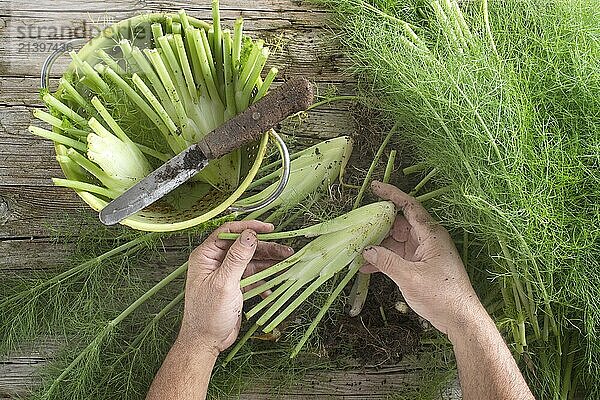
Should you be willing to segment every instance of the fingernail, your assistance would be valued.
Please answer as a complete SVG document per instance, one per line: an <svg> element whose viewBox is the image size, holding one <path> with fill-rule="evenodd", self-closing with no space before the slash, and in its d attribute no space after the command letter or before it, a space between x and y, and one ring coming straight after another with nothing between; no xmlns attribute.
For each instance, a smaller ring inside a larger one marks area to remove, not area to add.
<svg viewBox="0 0 600 400"><path fill-rule="evenodd" d="M275 229L274 224L270 223L267 223L268 227L271 231Z"/></svg>
<svg viewBox="0 0 600 400"><path fill-rule="evenodd" d="M250 247L249 248L254 246L256 242L256 234L251 230L245 230L241 233L240 240L241 244L246 247Z"/></svg>
<svg viewBox="0 0 600 400"><path fill-rule="evenodd" d="M293 248L289 247L287 249L288 254L292 255L295 252Z"/></svg>
<svg viewBox="0 0 600 400"><path fill-rule="evenodd" d="M367 262L371 264L375 264L377 260L377 253L376 249L370 246L366 248L363 252L363 257Z"/></svg>

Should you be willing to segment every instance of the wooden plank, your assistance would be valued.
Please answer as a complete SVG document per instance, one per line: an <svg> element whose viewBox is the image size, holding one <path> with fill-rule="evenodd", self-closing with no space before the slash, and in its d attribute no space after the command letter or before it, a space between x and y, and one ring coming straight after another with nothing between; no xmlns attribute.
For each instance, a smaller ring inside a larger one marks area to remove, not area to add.
<svg viewBox="0 0 600 400"><path fill-rule="evenodd" d="M386 400L393 398L407 398L404 394L417 391L422 383L428 379L427 373L407 363L401 363L394 366L385 366L378 368L365 367L343 371L308 372L303 378L282 393L275 393L267 387L256 387L247 389L239 398L249 400L262 399L266 396L279 394L278 399L287 400L301 400L306 398L339 400L344 399ZM458 380L438 395L440 400L458 400L462 398Z"/></svg>
<svg viewBox="0 0 600 400"><path fill-rule="evenodd" d="M302 380L286 388L284 392L276 392L267 384L248 388L239 398L246 400L273 398L292 400L299 400L307 398L322 399L350 399L383 400L395 395L399 396L409 391L418 389L421 382L428 379L426 373L415 366L415 360L412 356L396 365L375 368L369 367L359 367L347 370L337 371L322 371L308 372ZM0 398L15 398L20 395L25 395L32 387L33 382L37 385L40 381L37 368L46 365L49 358L58 351L58 344L50 339L44 339L32 350L24 350L9 360L0 361ZM441 399L450 400L460 399L460 390L456 382L449 388L439 395Z"/></svg>
<svg viewBox="0 0 600 400"><path fill-rule="evenodd" d="M38 368L43 367L53 355L57 353L59 349L59 345L55 339L45 338L41 338L35 346L22 350L9 359L4 359L0 358L0 399L10 399L25 396L30 392L35 385L39 385L41 381Z"/></svg>
<svg viewBox="0 0 600 400"><path fill-rule="evenodd" d="M30 106L37 105L41 106L42 104L39 94L40 86L40 79L31 77L2 77L0 80L0 105L13 106Z"/></svg>
<svg viewBox="0 0 600 400"><path fill-rule="evenodd" d="M272 31L269 35L250 35L263 39L268 43L281 43L284 47L270 56L266 68L277 67L280 71L280 76L286 77L301 74L312 80L318 81L335 82L346 81L350 79L340 74L348 68L348 64L343 57L335 40L326 37L328 31L321 29L312 30L292 33L285 30ZM65 42L68 38L45 38L17 39L0 41L0 75L15 77L28 76L38 77L45 60L50 53ZM52 68L51 76L58 77L66 68L69 61L68 57L60 57Z"/></svg>
<svg viewBox="0 0 600 400"><path fill-rule="evenodd" d="M52 269L63 263L72 253L75 247L72 243L56 243L47 239L31 238L27 239L0 240L0 252L3 256L0 260L0 273L11 271L22 274L33 271L39 271L47 269Z"/></svg>
<svg viewBox="0 0 600 400"><path fill-rule="evenodd" d="M27 131L28 125L35 124L45 126L34 119L31 113L32 107L18 106L0 106L0 186L15 185L51 186L52 184L49 178L62 175L54 154L53 146L51 142L33 135Z"/></svg>
<svg viewBox="0 0 600 400"><path fill-rule="evenodd" d="M73 191L63 188L53 187L21 186L0 186L0 201L3 205L0 216L0 231L0 239L51 236L53 230L63 231L70 225L76 224L78 220L91 220L95 217L92 211L86 207Z"/></svg>
<svg viewBox="0 0 600 400"><path fill-rule="evenodd" d="M92 5L90 10L82 10L77 7L71 10L64 10L53 8L49 8L42 13L38 10L12 8L5 17L16 26L16 33L21 37L26 38L91 37L97 34L105 27L115 22L137 15L151 13L176 13L181 9L185 9L188 15L212 24L210 0L202 4L195 4L187 2L171 2L176 4L168 5L163 2L152 2L143 7L132 6L128 9L108 8L101 2L97 2ZM322 28L328 16L324 11L315 9L302 11L296 10L251 9L242 7L220 7L223 28L231 29L236 18L242 17L245 21L244 27L249 32L267 32L277 29L295 27L297 31L306 28ZM38 25L37 21L30 25L23 25L20 21L29 19L33 20L57 20L58 25ZM129 0L119 0L118 3L125 7L129 4L137 2ZM7 22L6 27L11 27Z"/></svg>
<svg viewBox="0 0 600 400"><path fill-rule="evenodd" d="M224 8L222 15L224 25L231 27L236 17L242 16L246 19L245 26L247 32L250 36L264 39L273 49L268 66L277 66L281 71L282 76L301 73L315 80L332 81L348 80L349 78L340 76L340 72L346 69L348 63L341 53L340 47L335 40L330 39L331 33L323 27L326 20L326 14L318 12L279 10L274 11L258 10L249 11ZM49 10L42 15L37 12L13 10L9 18L5 21L6 27L0 31L0 37L4 36L12 39L0 41L0 75L13 76L37 76L47 55L68 39L79 37L91 37L101 31L106 25L118 20L138 14L140 10L121 12L112 9L99 15L91 15L90 11L80 12L73 11L68 13ZM177 1L172 8L164 7L155 3L148 3L143 12L176 11L185 3ZM211 15L206 7L188 7L191 15ZM62 71L68 61L66 57L58 60L54 71Z"/></svg>
<svg viewBox="0 0 600 400"><path fill-rule="evenodd" d="M62 173L54 157L54 151L52 143L44 139L36 137L26 130L30 124L50 128L45 124L34 118L31 113L32 107L22 106L0 106L0 186L13 185L20 185L51 186L50 177L61 177ZM292 118L280 124L279 132L286 135L295 136L328 138L343 135L351 135L355 130L354 122L348 111L348 102L331 104L310 112L309 117L301 122L298 118Z"/></svg>
<svg viewBox="0 0 600 400"><path fill-rule="evenodd" d="M95 2L88 4L81 2L69 0L57 0L45 1L44 7L35 7L27 0L0 0L0 14L5 15L5 9L9 15L16 14L20 12L28 12L42 14L48 11L66 13L97 13L133 11L138 12L143 11L164 12L168 10L175 11L184 8L191 11L211 11L211 0L200 0L193 2L182 0L114 0L108 2ZM305 14L322 13L326 10L316 5L302 0L254 0L250 2L235 0L219 0L220 11L257 12L277 12L282 13L297 12ZM287 17L282 14L282 18Z"/></svg>
<svg viewBox="0 0 600 400"><path fill-rule="evenodd" d="M76 249L75 243L71 241L59 241L43 237L41 238L7 239L0 240L0 252L3 256L0 260L0 272L14 272L22 276L33 271L53 270L58 267L64 268L66 262L68 263ZM165 270L182 264L187 260L192 249L199 243L200 237L191 245L186 237L171 237L159 243L155 251L155 261L150 262L147 267L149 277L162 277ZM74 227L69 233L76 232L78 228Z"/></svg>

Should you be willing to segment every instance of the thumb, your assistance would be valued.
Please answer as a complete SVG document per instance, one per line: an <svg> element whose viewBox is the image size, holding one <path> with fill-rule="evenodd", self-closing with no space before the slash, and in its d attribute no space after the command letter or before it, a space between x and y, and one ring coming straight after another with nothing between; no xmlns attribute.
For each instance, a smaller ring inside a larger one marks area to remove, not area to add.
<svg viewBox="0 0 600 400"><path fill-rule="evenodd" d="M229 279L238 281L242 279L243 274L247 266L253 257L256 249L258 240L256 234L253 230L247 229L246 228L230 247L221 266L222 273Z"/></svg>
<svg viewBox="0 0 600 400"><path fill-rule="evenodd" d="M410 271L414 263L406 260L392 251L384 247L378 246L370 246L363 251L363 257L366 262L395 281L402 278L402 276Z"/></svg>

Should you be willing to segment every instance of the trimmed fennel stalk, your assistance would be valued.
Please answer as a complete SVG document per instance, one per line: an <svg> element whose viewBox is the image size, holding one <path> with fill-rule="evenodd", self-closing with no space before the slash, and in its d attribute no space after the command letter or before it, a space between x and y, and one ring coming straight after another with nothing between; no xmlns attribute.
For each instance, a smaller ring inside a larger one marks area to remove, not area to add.
<svg viewBox="0 0 600 400"><path fill-rule="evenodd" d="M348 271L344 277L330 294L314 319L309 326L301 339L294 348L289 358L293 358L297 356L329 309L350 281L357 273L364 262L361 255L355 259L349 267Z"/></svg>
<svg viewBox="0 0 600 400"><path fill-rule="evenodd" d="M52 141L75 149L81 151L85 152L87 149L87 145L74 139L70 138L57 133L33 126L28 127L28 131L35 135Z"/></svg>
<svg viewBox="0 0 600 400"><path fill-rule="evenodd" d="M425 163L420 163L404 168L403 170L403 174L406 175L410 175L427 169L428 165Z"/></svg>
<svg viewBox="0 0 600 400"><path fill-rule="evenodd" d="M73 189L77 191L81 191L93 193L112 199L116 198L123 193L121 191L109 189L95 185L84 182L74 180L70 180L58 178L52 178L52 182L59 187L67 187Z"/></svg>
<svg viewBox="0 0 600 400"><path fill-rule="evenodd" d="M391 178L391 174L393 173L397 152L396 150L392 150L389 155L387 164L384 173L383 180L381 180L385 183L389 183L389 182Z"/></svg>
<svg viewBox="0 0 600 400"><path fill-rule="evenodd" d="M408 195L414 196L426 185L429 180L435 176L438 172L437 168L433 168L411 191Z"/></svg>
<svg viewBox="0 0 600 400"><path fill-rule="evenodd" d="M333 102L342 101L354 101L358 100L358 97L353 95L338 95L340 96L336 96L328 97L315 103L308 107L306 111L310 111L314 109Z"/></svg>
<svg viewBox="0 0 600 400"><path fill-rule="evenodd" d="M371 163L364 180L358 193L353 204L353 210L359 207L362 201L365 192L367 188L370 184L372 175L379 162L380 159L392 136L399 127L399 125L397 122L392 128L385 137L383 141L375 155Z"/></svg>
<svg viewBox="0 0 600 400"><path fill-rule="evenodd" d="M454 188L451 186L446 186L448 187L443 187L424 194L415 197L415 199L419 201L420 202L424 202L435 198L442 195L450 192Z"/></svg>
<svg viewBox="0 0 600 400"><path fill-rule="evenodd" d="M357 257L349 267L348 271L344 277L330 294L316 316L311 323L298 343L295 347L290 355L291 359L297 356L329 309L340 294L350 281L359 271L359 270L364 263L362 256ZM389 182L395 161L396 155L396 150L392 150L390 153L384 174L383 180L384 184ZM367 284L364 288L352 288L353 291L368 290L369 280L366 280ZM355 283L359 283L359 279L356 279ZM364 300L360 307L364 306Z"/></svg>
<svg viewBox="0 0 600 400"><path fill-rule="evenodd" d="M359 273L353 285L348 299L349 309L348 314L352 317L357 316L361 312L367 297L370 280L370 274ZM364 179L353 205L353 209L359 207L366 189L370 185L372 175L379 161L393 134L398 128L399 124L395 124L385 137L377 152L376 153Z"/></svg>

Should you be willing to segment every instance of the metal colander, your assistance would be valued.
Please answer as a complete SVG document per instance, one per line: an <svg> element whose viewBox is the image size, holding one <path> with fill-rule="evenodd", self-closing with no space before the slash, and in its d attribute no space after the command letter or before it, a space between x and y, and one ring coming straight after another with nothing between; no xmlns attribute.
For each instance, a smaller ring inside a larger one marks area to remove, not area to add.
<svg viewBox="0 0 600 400"><path fill-rule="evenodd" d="M271 130L259 141L241 149L241 168L238 188L218 189L211 188L207 193L205 187L200 190L190 184L183 187L184 193L178 194L186 200L178 202L160 201L124 220L121 223L135 229L146 231L174 231L188 228L198 225L226 212L241 213L254 211L267 206L275 200L284 189L289 176L289 154L284 142L275 131ZM69 50L84 45L78 52L79 57L93 66L102 61L96 54L96 49L101 49L118 59L119 51L116 41L122 39L128 39L139 48L152 47L151 23L160 23L170 19L175 22L179 22L179 14L162 14L139 15L119 22L107 28L98 36L88 41L84 39L75 39L67 42L48 57L42 69L41 84L43 89L49 88L49 80L50 72L56 60ZM266 153L269 138L275 143L283 160L281 177L278 187L262 202L244 208L232 206L245 192L256 176ZM107 205L107 200L93 193L78 190L77 194L95 211L99 211ZM66 179L85 181L87 176L58 160ZM207 24L188 16L189 23L196 28L206 29ZM75 67L73 61L64 72L63 77L74 73ZM56 144L55 149L57 156L65 155L65 147ZM61 87L55 94L61 95Z"/></svg>

